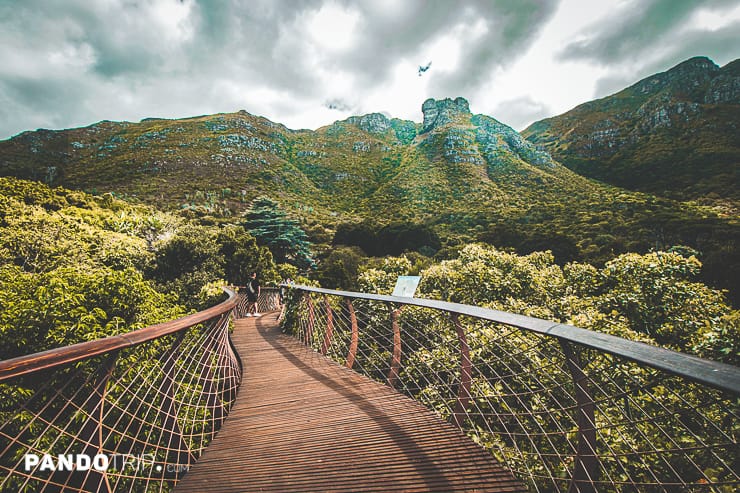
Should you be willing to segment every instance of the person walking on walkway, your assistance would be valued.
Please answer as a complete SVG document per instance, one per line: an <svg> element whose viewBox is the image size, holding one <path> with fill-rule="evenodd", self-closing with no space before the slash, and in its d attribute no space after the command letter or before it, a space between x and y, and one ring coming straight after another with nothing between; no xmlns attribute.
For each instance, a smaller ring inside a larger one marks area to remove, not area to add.
<svg viewBox="0 0 740 493"><path fill-rule="evenodd" d="M246 295L247 299L246 316L249 317L254 316L259 318L260 314L258 311L257 303L260 292L260 284L256 272L252 272L246 286Z"/></svg>

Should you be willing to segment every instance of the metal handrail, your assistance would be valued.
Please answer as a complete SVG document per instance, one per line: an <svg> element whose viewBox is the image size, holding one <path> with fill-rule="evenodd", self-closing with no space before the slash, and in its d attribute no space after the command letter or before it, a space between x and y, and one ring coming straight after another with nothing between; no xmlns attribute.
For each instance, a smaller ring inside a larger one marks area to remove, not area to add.
<svg viewBox="0 0 740 493"><path fill-rule="evenodd" d="M231 311L236 306L238 299L236 294L231 288L223 288L228 295L228 299L219 304L199 312L173 320L146 327L126 333L84 342L5 360L0 360L0 382L22 375L33 372L53 368L83 360L95 356L131 347L181 331Z"/></svg>
<svg viewBox="0 0 740 493"><path fill-rule="evenodd" d="M705 359L659 347L561 323L492 309L432 299L401 297L329 289L300 285L290 286L305 291L351 298L378 301L423 307L477 318L551 336L580 345L612 354L686 378L699 383L740 395L740 368L730 365Z"/></svg>

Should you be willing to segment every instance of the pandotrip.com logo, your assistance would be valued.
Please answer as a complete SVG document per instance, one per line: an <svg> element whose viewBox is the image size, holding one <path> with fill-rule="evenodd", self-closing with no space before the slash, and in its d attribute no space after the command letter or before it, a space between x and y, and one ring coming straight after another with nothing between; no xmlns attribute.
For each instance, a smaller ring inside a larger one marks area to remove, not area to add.
<svg viewBox="0 0 740 493"><path fill-rule="evenodd" d="M99 454L92 456L85 454L62 454L58 455L44 454L40 455L34 454L24 454L24 468L26 472L37 471L41 472L50 471L88 471L92 470L100 472L119 472L127 474L138 474L149 476L159 473L176 474L186 472L190 466L186 464L175 464L158 462L153 454L115 454L111 455Z"/></svg>

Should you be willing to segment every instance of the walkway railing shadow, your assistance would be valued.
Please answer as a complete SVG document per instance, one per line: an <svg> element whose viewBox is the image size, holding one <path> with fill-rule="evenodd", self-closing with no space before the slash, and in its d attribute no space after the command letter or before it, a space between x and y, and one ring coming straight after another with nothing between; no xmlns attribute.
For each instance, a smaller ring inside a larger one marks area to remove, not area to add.
<svg viewBox="0 0 740 493"><path fill-rule="evenodd" d="M740 369L604 334L543 320L454 303L346 292L299 286L291 291L283 323L284 328L319 353L413 397L453 423L510 468L532 491L605 492L652 492L737 491L740 486L738 455L738 412L740 408Z"/></svg>
<svg viewBox="0 0 740 493"><path fill-rule="evenodd" d="M242 374L241 363L229 340L230 319L238 315L243 300L230 290L228 300L214 307L183 318L124 334L0 362L0 492L113 491L169 491L200 455L218 430L235 400ZM263 310L275 309L276 289L265 289L260 300Z"/></svg>

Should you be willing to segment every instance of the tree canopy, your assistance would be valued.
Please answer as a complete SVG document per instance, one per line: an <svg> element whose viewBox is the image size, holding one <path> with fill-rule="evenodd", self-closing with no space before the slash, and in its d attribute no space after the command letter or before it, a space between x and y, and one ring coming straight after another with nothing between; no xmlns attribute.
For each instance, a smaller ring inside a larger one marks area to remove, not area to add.
<svg viewBox="0 0 740 493"><path fill-rule="evenodd" d="M265 282L276 282L278 274L268 249L257 245L256 240L240 226L207 226L144 206L130 204L107 195L99 197L12 178L0 178L0 337L3 341L0 358L7 358L125 332L178 317L190 310L202 308L201 290L208 285L242 284L248 271L259 270Z"/></svg>
<svg viewBox="0 0 740 493"><path fill-rule="evenodd" d="M419 296L487 307L557 321L694 354L703 357L734 364L740 363L740 312L731 308L722 292L695 281L702 264L693 255L685 256L675 252L653 252L642 255L631 253L620 255L601 268L584 263L571 262L562 267L555 262L552 252L536 252L524 256L501 251L483 244L472 244L461 249L457 257L434 264L421 271L422 280L419 286ZM397 258L386 258L380 266L363 271L357 282L362 291L390 294L398 275L408 275L411 269L411 262L404 256Z"/></svg>
<svg viewBox="0 0 740 493"><path fill-rule="evenodd" d="M315 264L310 249L310 244L307 234L300 226L298 221L287 216L286 212L282 210L277 202L265 196L254 199L250 208L245 215L243 226L257 241L258 245L263 245L271 250L274 260L278 263L291 263L304 270L313 268Z"/></svg>

